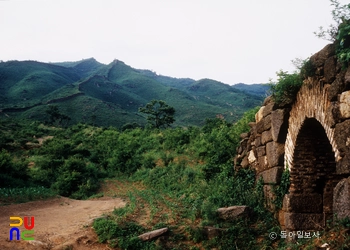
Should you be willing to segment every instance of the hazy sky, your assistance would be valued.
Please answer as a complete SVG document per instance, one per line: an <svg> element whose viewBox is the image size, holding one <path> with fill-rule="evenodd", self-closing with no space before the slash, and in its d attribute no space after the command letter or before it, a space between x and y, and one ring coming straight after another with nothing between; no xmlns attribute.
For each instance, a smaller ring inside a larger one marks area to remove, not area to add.
<svg viewBox="0 0 350 250"><path fill-rule="evenodd" d="M106 65L116 58L135 68L153 70L159 74L175 77L187 77L195 79L209 78L230 84L241 82L248 83L261 83L275 77L275 72L282 69L292 72L294 68L290 61L297 57L306 58L323 48L329 42L317 38L313 33L320 26L327 26L332 23L330 0L0 0L0 60L34 60L46 62L75 61L92 57Z"/></svg>

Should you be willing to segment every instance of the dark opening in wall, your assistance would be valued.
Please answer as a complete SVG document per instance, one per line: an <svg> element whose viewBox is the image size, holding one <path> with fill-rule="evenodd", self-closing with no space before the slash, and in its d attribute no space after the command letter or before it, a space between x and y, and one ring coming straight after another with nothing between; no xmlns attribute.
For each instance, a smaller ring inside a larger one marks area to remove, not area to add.
<svg viewBox="0 0 350 250"><path fill-rule="evenodd" d="M306 118L297 136L293 159L293 165L290 174L290 179L291 183L288 197L289 199L285 206L284 210L292 214L291 221L289 228L295 230L316 229L324 226L327 219L332 218L333 190L336 183L334 179L336 167L334 154L332 147L322 126L315 118Z"/></svg>

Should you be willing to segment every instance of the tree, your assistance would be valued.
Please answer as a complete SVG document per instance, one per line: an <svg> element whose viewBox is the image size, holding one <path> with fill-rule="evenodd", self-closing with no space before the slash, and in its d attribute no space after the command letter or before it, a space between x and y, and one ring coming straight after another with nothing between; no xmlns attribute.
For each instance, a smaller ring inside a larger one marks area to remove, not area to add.
<svg viewBox="0 0 350 250"><path fill-rule="evenodd" d="M338 1L340 0L330 0L331 4L334 8L331 13L332 13L332 17L335 24L331 24L327 30L324 29L324 27L320 26L318 31L313 33L317 36L317 37L325 39L333 42L337 40L337 37L339 32L340 24L344 23L348 20L350 19L350 4L343 4L343 5Z"/></svg>
<svg viewBox="0 0 350 250"><path fill-rule="evenodd" d="M161 100L153 100L149 103L145 105L147 106L139 108L139 112L143 113L148 114L147 120L150 125L155 128L167 127L175 121L174 117L173 117L175 113L175 109L167 104L166 103L165 101Z"/></svg>
<svg viewBox="0 0 350 250"><path fill-rule="evenodd" d="M331 24L327 30L326 30L321 26L320 26L318 31L313 33L318 37L321 38L328 40L332 42L336 41L339 38L337 38L340 28L339 26L343 23L346 23L350 18L350 4L343 4L343 5L338 1L340 0L330 0L331 4L332 7L333 5L332 16L333 20L336 24Z"/></svg>
<svg viewBox="0 0 350 250"><path fill-rule="evenodd" d="M350 4L341 4L339 0L330 0L331 4L334 8L332 11L332 17L335 23L330 25L326 31L321 25L318 32L313 32L319 37L334 42L337 57L345 69L350 63Z"/></svg>
<svg viewBox="0 0 350 250"><path fill-rule="evenodd" d="M49 117L48 119L49 119L48 123L51 125L59 125L57 126L67 125L71 118L66 115L60 113L58 107L53 105L53 106L50 105L46 111Z"/></svg>
<svg viewBox="0 0 350 250"><path fill-rule="evenodd" d="M6 151L3 148L0 152L0 188L3 187L16 187L25 186L29 176L28 175L28 162L21 160L14 161L12 156Z"/></svg>

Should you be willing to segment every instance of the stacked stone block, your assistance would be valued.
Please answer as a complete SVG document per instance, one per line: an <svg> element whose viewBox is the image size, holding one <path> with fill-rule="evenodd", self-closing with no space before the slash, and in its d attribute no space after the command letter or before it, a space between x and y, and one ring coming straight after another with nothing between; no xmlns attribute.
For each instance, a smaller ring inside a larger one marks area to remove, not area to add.
<svg viewBox="0 0 350 250"><path fill-rule="evenodd" d="M350 187L349 183L350 169L350 67L345 70L336 58L334 45L330 44L310 58L311 62L315 69L314 75L306 77L294 103L281 106L276 105L270 97L266 98L263 105L257 113L254 122L250 123L251 131L241 135L242 140L235 160L236 168L243 167L249 167L255 169L258 178L262 178L264 182L264 190L268 205L271 210L275 209L272 202L274 195L272 185L279 185L283 169L290 168L290 186L289 193L284 197L282 210L278 211L280 224L287 230L299 230L318 229L323 227L326 221L336 213L340 219L350 215Z"/></svg>
<svg viewBox="0 0 350 250"><path fill-rule="evenodd" d="M251 129L249 133L241 134L242 141L238 151L238 155L236 159L236 167L251 167L255 169L258 179L262 178L264 183L264 191L267 198L267 203L270 209L274 209L272 200L275 198L272 185L279 184L284 167L284 143L287 133L289 113L289 109L279 107L272 101L271 97L265 98L265 100L263 105L255 116L255 122L250 124Z"/></svg>

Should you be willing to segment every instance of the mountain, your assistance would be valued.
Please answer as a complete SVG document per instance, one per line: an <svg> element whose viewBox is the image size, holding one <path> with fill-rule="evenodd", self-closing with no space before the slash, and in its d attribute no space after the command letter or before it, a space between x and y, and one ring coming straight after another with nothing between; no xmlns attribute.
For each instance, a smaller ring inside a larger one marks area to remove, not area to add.
<svg viewBox="0 0 350 250"><path fill-rule="evenodd" d="M47 120L46 111L49 105L57 105L61 113L71 117L71 123L88 122L103 126L121 126L127 123L134 123L145 124L145 118L138 112L138 108L155 99L160 99L165 101L176 109L175 120L175 126L203 125L206 118L214 118L219 115L232 122L237 121L245 111L261 104L264 97L265 86L261 84L253 85L240 84L232 86L210 79L204 79L197 81L187 78L175 78L159 75L149 70L134 69L118 59L107 65L98 62L93 58L76 62L44 63L33 61L10 61L0 63L0 118L11 117L18 117L24 119L34 119L43 121Z"/></svg>
<svg viewBox="0 0 350 250"><path fill-rule="evenodd" d="M101 63L100 63L93 58L89 58L89 59L82 60L77 62L65 62L53 63L56 65L65 67L69 68L73 68L82 78L85 77L89 76L96 72L105 65Z"/></svg>
<svg viewBox="0 0 350 250"><path fill-rule="evenodd" d="M249 84L239 83L234 85L233 86L233 87L247 93L249 93L253 95L261 96L265 96L266 97L270 88L271 87L267 84Z"/></svg>
<svg viewBox="0 0 350 250"><path fill-rule="evenodd" d="M77 73L67 68L48 64L31 61L24 62L10 61L11 62L0 63L0 103L1 107L5 107L9 106L16 107L24 107L33 105L38 103L42 97L60 88L77 81L81 78Z"/></svg>

